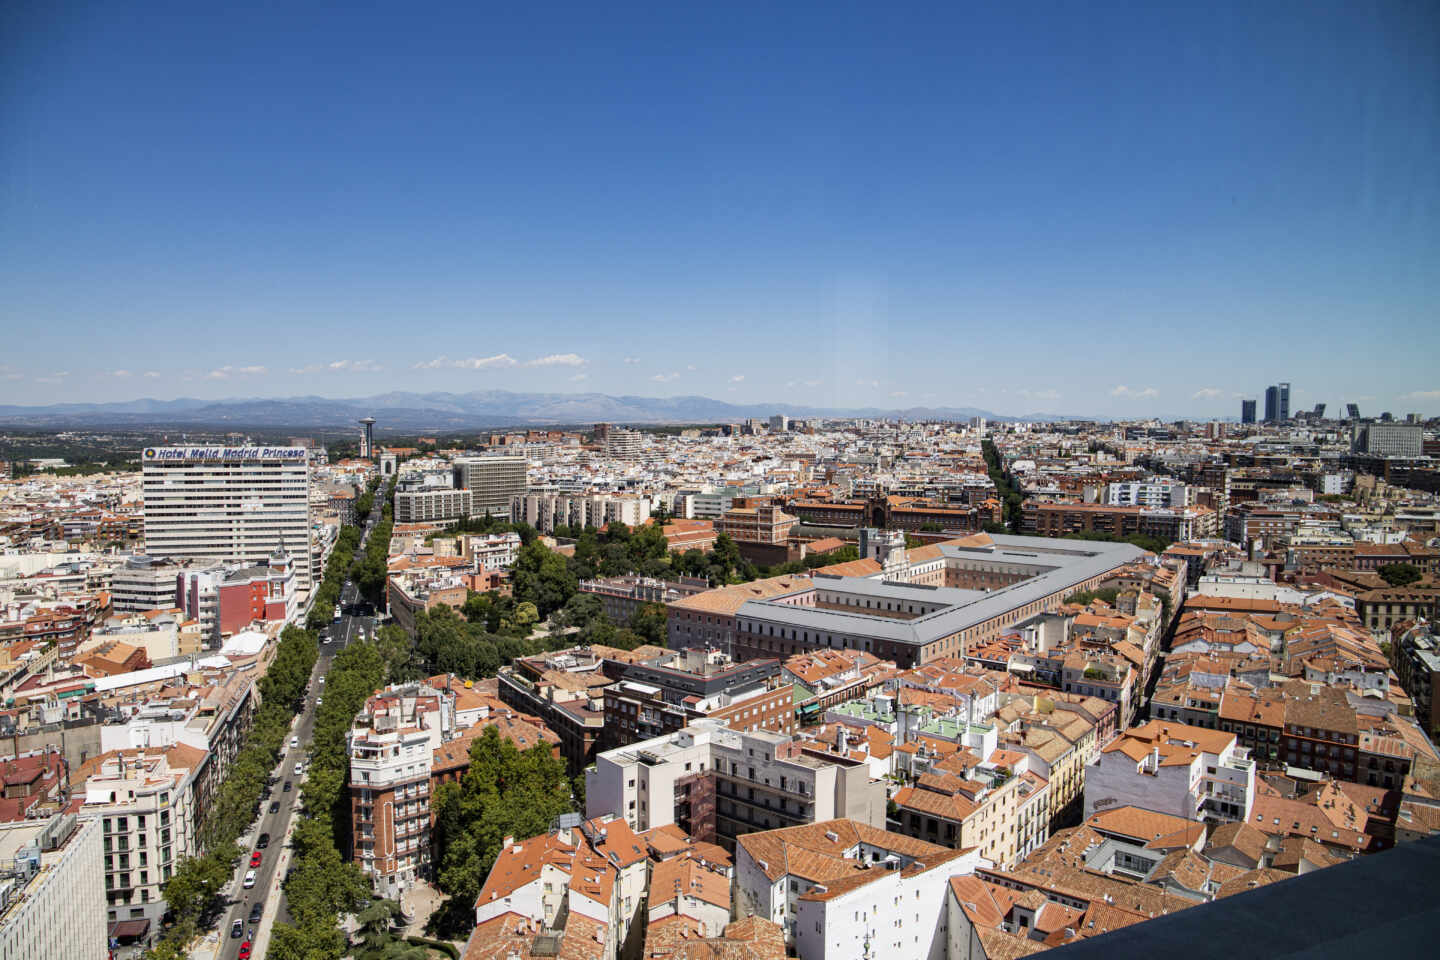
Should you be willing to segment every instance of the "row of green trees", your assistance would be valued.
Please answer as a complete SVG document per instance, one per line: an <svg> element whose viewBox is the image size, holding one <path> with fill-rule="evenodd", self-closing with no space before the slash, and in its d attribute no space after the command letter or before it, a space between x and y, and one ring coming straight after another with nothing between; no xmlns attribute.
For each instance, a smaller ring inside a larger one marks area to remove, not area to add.
<svg viewBox="0 0 1440 960"><path fill-rule="evenodd" d="M351 571L351 576L360 592L369 602L378 606L383 602L388 575L388 552L393 526L393 509L389 500L389 493L393 488L393 483L387 490L387 500L382 509L382 520L377 523L366 544L363 556L357 559Z"/></svg>
<svg viewBox="0 0 1440 960"><path fill-rule="evenodd" d="M998 533L1019 533L1021 529L1023 494L1013 486L1004 471L997 449L989 438L982 440L982 453L986 463L989 476L997 491L997 495L1003 506L1004 526L997 527L991 522L986 523L985 528L987 532Z"/></svg>
<svg viewBox="0 0 1440 960"><path fill-rule="evenodd" d="M261 793L278 759L318 654L317 638L312 632L289 625L281 634L274 660L258 685L261 700L245 740L210 805L204 812L198 837L201 854L181 860L162 888L169 910L170 926L149 956L168 960L185 956L185 948L203 926L212 925L220 908L219 894L244 852L236 843L254 820L261 801Z"/></svg>
<svg viewBox="0 0 1440 960"><path fill-rule="evenodd" d="M355 552L360 545L361 533L359 527L347 525L341 529L334 547L327 561L323 578L316 590L316 598L307 617L306 626L312 630L322 629L332 621L336 606L340 603L343 584L352 567Z"/></svg>
<svg viewBox="0 0 1440 960"><path fill-rule="evenodd" d="M275 960L339 960L349 950L346 938L337 925L341 915L360 911L371 899L370 885L357 866L345 857L350 835L347 735L353 717L385 680L384 663L373 641L351 643L334 658L326 675L323 702L317 707L307 779L300 793L305 815L298 820L292 835L292 866L283 884L292 923L275 925L267 954Z"/></svg>

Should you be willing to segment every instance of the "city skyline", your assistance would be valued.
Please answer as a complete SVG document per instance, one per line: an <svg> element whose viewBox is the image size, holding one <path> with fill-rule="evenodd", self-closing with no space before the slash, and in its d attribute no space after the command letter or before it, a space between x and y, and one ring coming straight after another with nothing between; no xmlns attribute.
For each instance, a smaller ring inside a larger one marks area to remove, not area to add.
<svg viewBox="0 0 1440 960"><path fill-rule="evenodd" d="M0 369L0 402L110 401L145 396L357 396L389 389L584 391L811 403L826 407L982 406L1003 413L1228 416L1282 375L1296 381L1294 409L1320 403L1436 413L1435 263L1440 262L1437 90L1428 82L1440 60L1434 11L1229 6L1191 13L1113 6L1044 16L1006 10L911 13L727 7L726 13L573 8L545 18L458 8L423 22L387 7L334 18L325 10L108 12L37 8L15 14L14 55L3 59L6 149L0 161L0 299L9 349Z"/></svg>

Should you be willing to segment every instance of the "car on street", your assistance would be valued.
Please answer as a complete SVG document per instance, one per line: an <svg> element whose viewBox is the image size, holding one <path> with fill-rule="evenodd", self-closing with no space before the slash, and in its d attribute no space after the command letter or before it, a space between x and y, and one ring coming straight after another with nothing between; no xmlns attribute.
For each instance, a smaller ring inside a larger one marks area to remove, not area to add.
<svg viewBox="0 0 1440 960"><path fill-rule="evenodd" d="M251 942L247 940L240 945L238 956L241 960L249 960L252 956L251 948L252 948Z"/></svg>
<svg viewBox="0 0 1440 960"><path fill-rule="evenodd" d="M239 938L243 935L244 929L243 923L240 919L236 919L233 923L230 936L233 939Z"/></svg>
<svg viewBox="0 0 1440 960"><path fill-rule="evenodd" d="M298 736L292 736L290 741L290 745L291 749L298 748L299 744Z"/></svg>
<svg viewBox="0 0 1440 960"><path fill-rule="evenodd" d="M316 702L316 706L318 707L322 705L323 703L323 698L317 697Z"/></svg>
<svg viewBox="0 0 1440 960"><path fill-rule="evenodd" d="M296 763L294 767L294 775L298 777L302 775L303 769L302 764Z"/></svg>
<svg viewBox="0 0 1440 960"><path fill-rule="evenodd" d="M272 801L268 809L269 813L273 814L278 812L280 808L280 804L278 800L276 801Z"/></svg>
<svg viewBox="0 0 1440 960"><path fill-rule="evenodd" d="M283 785L282 792L290 792L292 788L292 781L285 781Z"/></svg>
<svg viewBox="0 0 1440 960"><path fill-rule="evenodd" d="M267 848L270 842L270 834L266 833L261 833L258 838L256 844L257 848L262 850Z"/></svg>
<svg viewBox="0 0 1440 960"><path fill-rule="evenodd" d="M258 902L251 906L248 919L250 924L255 924L259 922L263 911L263 903Z"/></svg>
<svg viewBox="0 0 1440 960"><path fill-rule="evenodd" d="M242 886L246 889L250 889L254 887L256 882L256 874L253 869L247 871L244 877Z"/></svg>
<svg viewBox="0 0 1440 960"><path fill-rule="evenodd" d="M254 868L260 866L263 858L263 855L258 849L252 853L250 860L250 867Z"/></svg>

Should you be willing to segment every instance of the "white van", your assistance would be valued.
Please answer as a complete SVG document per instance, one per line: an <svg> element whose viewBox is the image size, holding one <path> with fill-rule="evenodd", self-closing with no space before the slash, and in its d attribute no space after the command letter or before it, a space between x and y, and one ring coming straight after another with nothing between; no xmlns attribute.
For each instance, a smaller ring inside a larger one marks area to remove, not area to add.
<svg viewBox="0 0 1440 960"><path fill-rule="evenodd" d="M248 870L244 877L243 884L244 889L249 889L254 887L256 883L256 874L254 870Z"/></svg>

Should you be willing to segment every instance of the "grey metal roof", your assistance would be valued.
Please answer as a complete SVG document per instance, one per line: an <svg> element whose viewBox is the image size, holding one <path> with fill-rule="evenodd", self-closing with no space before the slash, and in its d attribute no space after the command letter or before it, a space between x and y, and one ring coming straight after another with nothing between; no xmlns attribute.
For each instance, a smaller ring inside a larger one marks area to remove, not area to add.
<svg viewBox="0 0 1440 960"><path fill-rule="evenodd" d="M941 545L946 555L1007 564L1028 563L1045 568L1034 577L993 591L975 591L950 588L929 588L872 579L816 576L817 584L866 596L948 603L944 609L909 620L892 619L860 609L850 611L811 608L778 602L782 597L744 602L736 616L809 631L856 635L919 645L965 630L1055 593L1062 592L1103 573L1141 558L1146 551L1128 544L1091 541L1066 541L1040 537L994 536L995 546L972 548Z"/></svg>

